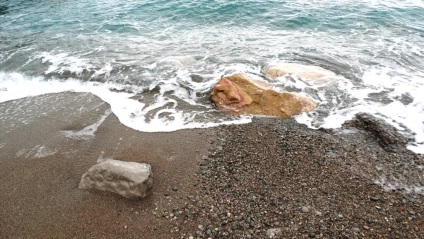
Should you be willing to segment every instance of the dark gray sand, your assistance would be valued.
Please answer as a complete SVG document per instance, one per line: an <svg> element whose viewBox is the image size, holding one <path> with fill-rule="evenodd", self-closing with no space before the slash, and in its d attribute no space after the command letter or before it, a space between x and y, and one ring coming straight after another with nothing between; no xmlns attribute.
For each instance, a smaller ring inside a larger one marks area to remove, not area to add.
<svg viewBox="0 0 424 239"><path fill-rule="evenodd" d="M335 131L311 130L290 120L282 121L264 118L256 119L252 124L162 133L141 133L123 126L113 114L108 114L109 106L91 94L73 93L59 93L12 101L0 105L0 238L241 238L266 238L266 229L275 228L282 230L277 238L424 238L423 196L418 194L424 185L423 172L424 158L398 146L389 148L377 133L348 127ZM78 183L83 173L101 157L152 164L154 176L154 186L150 196L141 200L130 200L105 192L78 190ZM103 116L107 117L92 134L78 135L69 133L81 131L85 127L99 121ZM352 122L351 126L366 128Z"/></svg>

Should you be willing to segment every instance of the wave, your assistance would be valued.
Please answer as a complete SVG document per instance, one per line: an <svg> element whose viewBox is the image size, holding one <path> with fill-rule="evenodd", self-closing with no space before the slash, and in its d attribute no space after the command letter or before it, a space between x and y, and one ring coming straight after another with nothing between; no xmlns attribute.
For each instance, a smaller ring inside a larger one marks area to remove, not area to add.
<svg viewBox="0 0 424 239"><path fill-rule="evenodd" d="M209 92L221 76L241 72L253 74L268 80L263 73L263 68L268 64L279 61L318 66L337 73L333 83L322 86L309 85L294 76L285 76L270 84L277 89L299 92L315 99L320 104L316 112L295 117L298 121L313 127L338 127L360 110L373 113L383 118L414 139L410 147L417 152L424 152L423 104L419 91L424 88L424 11L421 0L394 1L348 0L338 1L320 0L310 1L302 0L286 2L257 0L238 1L167 1L163 0L143 1L59 1L19 1L7 2L7 12L1 16L0 37L0 97L2 101L41 94L65 91L93 92L110 104L113 112L126 126L143 131L170 131L184 128L205 127L232 122L249 122L250 118L230 117L217 112L209 101ZM73 13L78 10L78 19Z"/></svg>
<svg viewBox="0 0 424 239"><path fill-rule="evenodd" d="M110 105L113 113L119 118L120 122L127 126L136 130L147 132L168 132L183 129L212 127L225 124L237 124L250 122L251 117L247 116L242 117L228 116L223 116L219 117L219 113L210 106L194 105L191 106L184 101L172 96L189 97L183 89L173 89L172 83L160 88L157 93L154 89L150 90L137 87L133 85L122 85L110 83L86 82L74 79L69 79L65 81L53 79L47 80L42 77L30 77L17 73L8 73L0 72L0 103L21 98L34 96L51 93L56 93L69 91L76 92L88 92L97 96Z"/></svg>

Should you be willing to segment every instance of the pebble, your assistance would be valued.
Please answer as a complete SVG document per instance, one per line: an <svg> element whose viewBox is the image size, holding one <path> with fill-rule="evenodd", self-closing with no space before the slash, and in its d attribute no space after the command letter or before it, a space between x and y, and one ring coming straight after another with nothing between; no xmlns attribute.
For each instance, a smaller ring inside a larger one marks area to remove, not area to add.
<svg viewBox="0 0 424 239"><path fill-rule="evenodd" d="M308 213L309 212L309 208L304 206L301 208L301 211L304 213Z"/></svg>
<svg viewBox="0 0 424 239"><path fill-rule="evenodd" d="M198 229L201 230L205 229L204 228L204 226L202 225L198 225Z"/></svg>
<svg viewBox="0 0 424 239"><path fill-rule="evenodd" d="M272 228L267 230L266 231L266 236L269 238L274 238L283 231L282 230L281 228Z"/></svg>
<svg viewBox="0 0 424 239"><path fill-rule="evenodd" d="M364 226L362 227L366 230L367 230L371 229L367 226Z"/></svg>
<svg viewBox="0 0 424 239"><path fill-rule="evenodd" d="M356 227L353 227L352 230L354 233L359 233L360 231L360 229Z"/></svg>

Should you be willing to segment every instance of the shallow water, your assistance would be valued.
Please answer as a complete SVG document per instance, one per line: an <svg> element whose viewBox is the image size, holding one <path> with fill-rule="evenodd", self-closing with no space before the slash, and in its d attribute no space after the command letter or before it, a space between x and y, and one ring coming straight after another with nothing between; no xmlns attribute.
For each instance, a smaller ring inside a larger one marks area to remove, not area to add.
<svg viewBox="0 0 424 239"><path fill-rule="evenodd" d="M399 1L351 0L336 1L320 0L310 1L212 0L190 1L186 0L174 1L156 0L150 1L70 0L36 1L17 0L11 1L0 0L0 102L47 93L65 91L92 92L111 105L113 112L123 124L140 131L171 131L186 128L209 127L221 124L250 122L250 117L227 116L217 112L208 99L212 87L222 75L240 72L247 72L264 78L263 67L277 61L319 66L337 73L331 83L319 86L307 84L293 76L280 77L277 82L271 82L276 89L295 91L313 98L320 104L316 112L296 116L297 121L313 127L337 128L356 113L362 111L373 113L394 125L415 141L408 147L416 152L424 153L424 99L421 95L424 89L424 2L420 0Z"/></svg>

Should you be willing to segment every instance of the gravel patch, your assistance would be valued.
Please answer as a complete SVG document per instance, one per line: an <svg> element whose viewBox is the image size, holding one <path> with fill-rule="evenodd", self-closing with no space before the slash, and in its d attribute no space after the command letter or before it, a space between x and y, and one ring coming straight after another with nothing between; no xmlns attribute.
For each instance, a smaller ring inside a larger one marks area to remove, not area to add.
<svg viewBox="0 0 424 239"><path fill-rule="evenodd" d="M182 238L368 238L424 238L423 196L408 189L405 185L419 186L423 176L419 165L423 165L423 157L406 150L385 150L373 133L352 128L345 128L337 131L321 130L311 130L290 120L284 121L265 118L260 118L247 125L219 127L222 135L220 143L216 144L215 149L200 162L196 195L193 195L186 205L184 218L180 228ZM389 180L394 175L404 186L387 190L376 181L383 176Z"/></svg>

